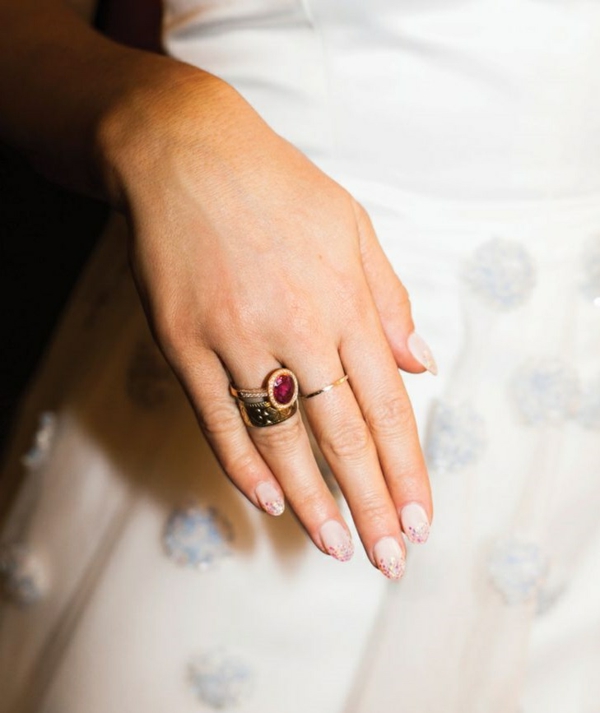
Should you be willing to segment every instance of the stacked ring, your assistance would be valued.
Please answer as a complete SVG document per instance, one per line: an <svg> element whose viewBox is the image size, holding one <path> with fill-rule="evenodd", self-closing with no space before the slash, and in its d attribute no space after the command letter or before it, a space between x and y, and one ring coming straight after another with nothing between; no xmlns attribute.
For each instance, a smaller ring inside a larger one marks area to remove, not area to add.
<svg viewBox="0 0 600 713"><path fill-rule="evenodd" d="M345 374L340 378L318 390L305 395L299 395L298 379L291 370L284 368L278 368L271 372L266 379L266 385L262 388L237 388L230 383L230 393L237 400L239 409L245 424L254 427L264 427L278 424L286 420L295 414L297 410L299 396L306 400L327 392L335 387L348 381L349 377Z"/></svg>
<svg viewBox="0 0 600 713"><path fill-rule="evenodd" d="M299 391L297 378L291 370L280 367L269 374L264 388L239 389L230 384L230 393L236 398L241 415L246 425L256 427L264 427L278 424L286 420L295 414L297 410Z"/></svg>

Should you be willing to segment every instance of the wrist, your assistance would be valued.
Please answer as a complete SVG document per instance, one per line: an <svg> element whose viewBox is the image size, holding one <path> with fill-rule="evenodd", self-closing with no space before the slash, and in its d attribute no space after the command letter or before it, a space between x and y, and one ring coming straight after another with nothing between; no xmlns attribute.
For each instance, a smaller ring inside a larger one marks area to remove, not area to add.
<svg viewBox="0 0 600 713"><path fill-rule="evenodd" d="M115 208L127 212L138 194L157 182L156 172L176 154L180 144L189 142L192 131L196 140L201 136L209 137L226 111L224 104L235 97L243 101L231 87L213 75L186 64L161 56L146 56L142 66L134 74L135 80L130 82L107 108L98 121L96 136L96 152L103 192L109 203Z"/></svg>

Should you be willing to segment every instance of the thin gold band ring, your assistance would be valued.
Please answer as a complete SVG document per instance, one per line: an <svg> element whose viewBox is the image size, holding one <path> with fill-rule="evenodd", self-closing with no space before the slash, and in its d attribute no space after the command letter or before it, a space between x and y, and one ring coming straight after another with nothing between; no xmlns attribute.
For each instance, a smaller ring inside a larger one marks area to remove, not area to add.
<svg viewBox="0 0 600 713"><path fill-rule="evenodd" d="M349 376L346 374L340 378L332 383L318 390L306 395L300 395L304 399L309 399L321 394L329 391L335 387L344 383L349 380Z"/></svg>

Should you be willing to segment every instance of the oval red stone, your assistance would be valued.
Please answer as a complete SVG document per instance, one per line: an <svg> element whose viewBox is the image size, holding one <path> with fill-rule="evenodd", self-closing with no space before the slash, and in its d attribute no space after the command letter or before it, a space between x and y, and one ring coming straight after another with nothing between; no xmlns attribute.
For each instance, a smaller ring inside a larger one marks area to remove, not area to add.
<svg viewBox="0 0 600 713"><path fill-rule="evenodd" d="M295 384L293 378L287 374L282 374L277 376L273 384L273 396L278 403L282 405L289 404L293 399L295 392Z"/></svg>

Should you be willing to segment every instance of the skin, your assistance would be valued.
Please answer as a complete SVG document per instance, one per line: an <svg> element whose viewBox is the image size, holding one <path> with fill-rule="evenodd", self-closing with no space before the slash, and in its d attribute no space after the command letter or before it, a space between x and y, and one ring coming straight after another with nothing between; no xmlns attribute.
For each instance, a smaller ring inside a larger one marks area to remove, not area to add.
<svg viewBox="0 0 600 713"><path fill-rule="evenodd" d="M368 216L354 198L269 127L235 90L217 77L171 59L111 42L92 30L62 0L0 0L0 23L5 29L0 40L0 135L28 155L41 172L74 189L101 197L126 215L131 228L129 248L131 267L152 332L192 403L202 429L227 475L257 507L256 485L267 480L284 495L316 546L325 551L319 528L329 519L345 523L317 468L300 415L274 427L246 429L228 389L230 380L242 387L258 387L269 372L282 364L296 372L302 393L314 391L347 373L351 381L305 403L306 417L344 493L367 554L375 566L374 547L381 538L392 536L404 548L398 512L407 502L420 502L432 519L431 492L412 410L398 369L418 373L424 370L409 352L405 341L414 328L408 294L381 249Z"/></svg>

